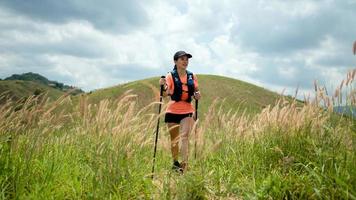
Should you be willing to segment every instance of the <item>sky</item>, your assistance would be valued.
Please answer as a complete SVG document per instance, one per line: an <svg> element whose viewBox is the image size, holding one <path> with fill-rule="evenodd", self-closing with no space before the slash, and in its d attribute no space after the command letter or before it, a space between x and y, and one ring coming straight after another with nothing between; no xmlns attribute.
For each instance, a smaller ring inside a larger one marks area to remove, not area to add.
<svg viewBox="0 0 356 200"><path fill-rule="evenodd" d="M300 94L312 91L314 79L331 89L336 87L346 75L347 71L356 68L356 57L352 53L352 45L356 38L356 0L297 0L286 0L255 1L247 0L198 0L194 1L182 0L153 0L149 1L129 0L104 0L100 1L88 0L0 0L0 79L15 74L30 72L40 73L49 79L76 86L88 91L151 77L164 75L173 68L173 56L176 51L183 50L192 54L188 69L197 74L214 74L242 80L280 93L293 94L298 86Z"/></svg>

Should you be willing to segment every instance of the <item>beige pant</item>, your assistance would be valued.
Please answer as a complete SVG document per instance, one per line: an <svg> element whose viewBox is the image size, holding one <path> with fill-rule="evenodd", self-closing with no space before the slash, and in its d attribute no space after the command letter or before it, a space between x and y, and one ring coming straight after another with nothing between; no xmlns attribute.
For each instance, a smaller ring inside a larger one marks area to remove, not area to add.
<svg viewBox="0 0 356 200"><path fill-rule="evenodd" d="M184 169L187 165L188 161L189 149L189 135L191 131L194 124L194 122L193 117L187 117L183 119L182 119L180 123L181 124L173 123L168 123L169 132L171 137L171 148L172 156L174 160L178 160L179 152L179 142L181 139L181 148L182 164Z"/></svg>

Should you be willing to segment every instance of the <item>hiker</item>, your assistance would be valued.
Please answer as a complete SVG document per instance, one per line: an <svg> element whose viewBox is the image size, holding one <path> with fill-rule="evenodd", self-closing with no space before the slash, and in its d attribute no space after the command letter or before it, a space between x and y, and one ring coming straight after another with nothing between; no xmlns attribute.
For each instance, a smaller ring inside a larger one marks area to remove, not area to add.
<svg viewBox="0 0 356 200"><path fill-rule="evenodd" d="M167 124L171 138L171 151L173 159L173 169L182 173L186 171L188 167L189 143L189 135L194 124L193 114L195 110L194 109L191 102L193 98L199 100L201 97L198 86L197 76L187 70L189 59L192 58L192 55L183 51L177 51L174 55L173 59L175 64L173 70L167 74L166 78L162 78L158 81L160 85L164 85L163 96L170 96L171 98L166 109L165 120ZM179 141L181 138L181 151L182 161L180 164L178 160L179 152Z"/></svg>

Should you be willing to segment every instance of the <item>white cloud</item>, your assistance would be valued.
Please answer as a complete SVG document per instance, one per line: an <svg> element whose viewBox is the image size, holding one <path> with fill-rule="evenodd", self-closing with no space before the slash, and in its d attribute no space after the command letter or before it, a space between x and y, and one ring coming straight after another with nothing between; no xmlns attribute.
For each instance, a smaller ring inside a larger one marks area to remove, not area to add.
<svg viewBox="0 0 356 200"><path fill-rule="evenodd" d="M310 91L313 79L318 78L322 82L335 85L342 79L342 75L356 63L356 57L351 56L351 47L356 29L351 25L356 23L356 15L351 8L356 5L351 2L339 2L331 0L315 1L282 1L278 0L268 1L227 0L219 1L208 0L204 1L172 1L155 0L144 5L137 2L123 2L123 7L128 9L110 20L104 18L113 17L102 12L111 9L106 7L117 3L102 4L103 8L95 8L93 13L99 13L101 21L88 15L95 4L91 3L87 8L80 0L76 0L77 4L83 12L79 14L69 13L70 17L60 13L61 20L55 20L55 15L41 10L37 15L34 9L20 14L19 10L24 10L9 2L0 5L0 76L4 77L16 73L31 71L41 73L51 79L82 87L87 90L114 85L123 82L164 74L173 67L173 54L178 50L185 50L193 54L189 67L194 73L215 74L233 77L277 91L287 87L291 95L299 84L302 91ZM54 13L65 8L56 8L57 4L48 3ZM121 28L110 28L110 24L114 26L122 24ZM135 15L138 11L142 11L142 15ZM139 9L133 9L137 3ZM80 9L76 6L68 9ZM35 5L38 0L31 0Z"/></svg>

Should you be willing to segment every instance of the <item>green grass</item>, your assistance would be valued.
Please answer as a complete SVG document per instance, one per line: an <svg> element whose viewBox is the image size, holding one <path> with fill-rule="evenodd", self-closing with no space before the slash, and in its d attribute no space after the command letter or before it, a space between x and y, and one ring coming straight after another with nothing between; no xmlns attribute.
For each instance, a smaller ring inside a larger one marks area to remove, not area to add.
<svg viewBox="0 0 356 200"><path fill-rule="evenodd" d="M342 199L353 198L355 194L355 183L354 154L343 146L323 144L325 138L313 137L304 137L309 133L305 132L300 135L286 139L280 139L278 135L271 135L261 138L257 141L244 140L231 142L224 141L222 147L205 158L192 161L192 170L183 176L177 175L169 171L170 167L170 159L167 152L159 150L157 160L157 186L151 182L149 174L151 167L152 148L148 146L141 148L135 146L131 148L136 148L135 153L129 156L127 151L114 145L108 135L100 139L90 136L71 136L71 142L64 144L55 137L46 140L46 145L42 145L41 149L31 149L28 153L28 147L36 146L35 142L31 142L24 139L18 144L20 148L15 155L3 150L2 155L2 162L8 163L2 173L3 195L8 197L24 199L75 199L88 198L99 199L112 197L120 199L143 198L149 198L156 195L161 198L192 199L206 199L210 197L274 198L279 199L285 198L302 199ZM283 158L287 156L295 158L289 163L284 163ZM329 137L325 140L336 140L336 145L341 138ZM11 157L11 161L5 158Z"/></svg>
<svg viewBox="0 0 356 200"><path fill-rule="evenodd" d="M161 124L154 180L151 180L153 145L156 119L149 110L137 116L134 106L141 105L136 97L129 97L118 102L102 101L98 106L74 104L70 101L47 103L35 102L26 104L22 109L16 112L0 112L0 198L5 199L186 199L342 199L356 199L355 143L356 139L355 123L352 119L331 117L326 113L316 111L304 120L301 127L296 128L261 121L262 125L255 130L253 123L260 122L259 118L247 120L253 124L248 126L247 132L242 133L236 129L242 125L235 124L242 116L233 117L229 114L219 114L219 108L213 107L207 119L199 123L204 138L198 146L198 159L193 158L194 137L191 136L190 170L182 176L171 171L171 158L169 150L169 138L166 127ZM59 114L56 110L50 111L53 105L74 105L72 112ZM4 111L11 109L11 105L0 107ZM309 118L315 116L324 116L320 118Z"/></svg>

